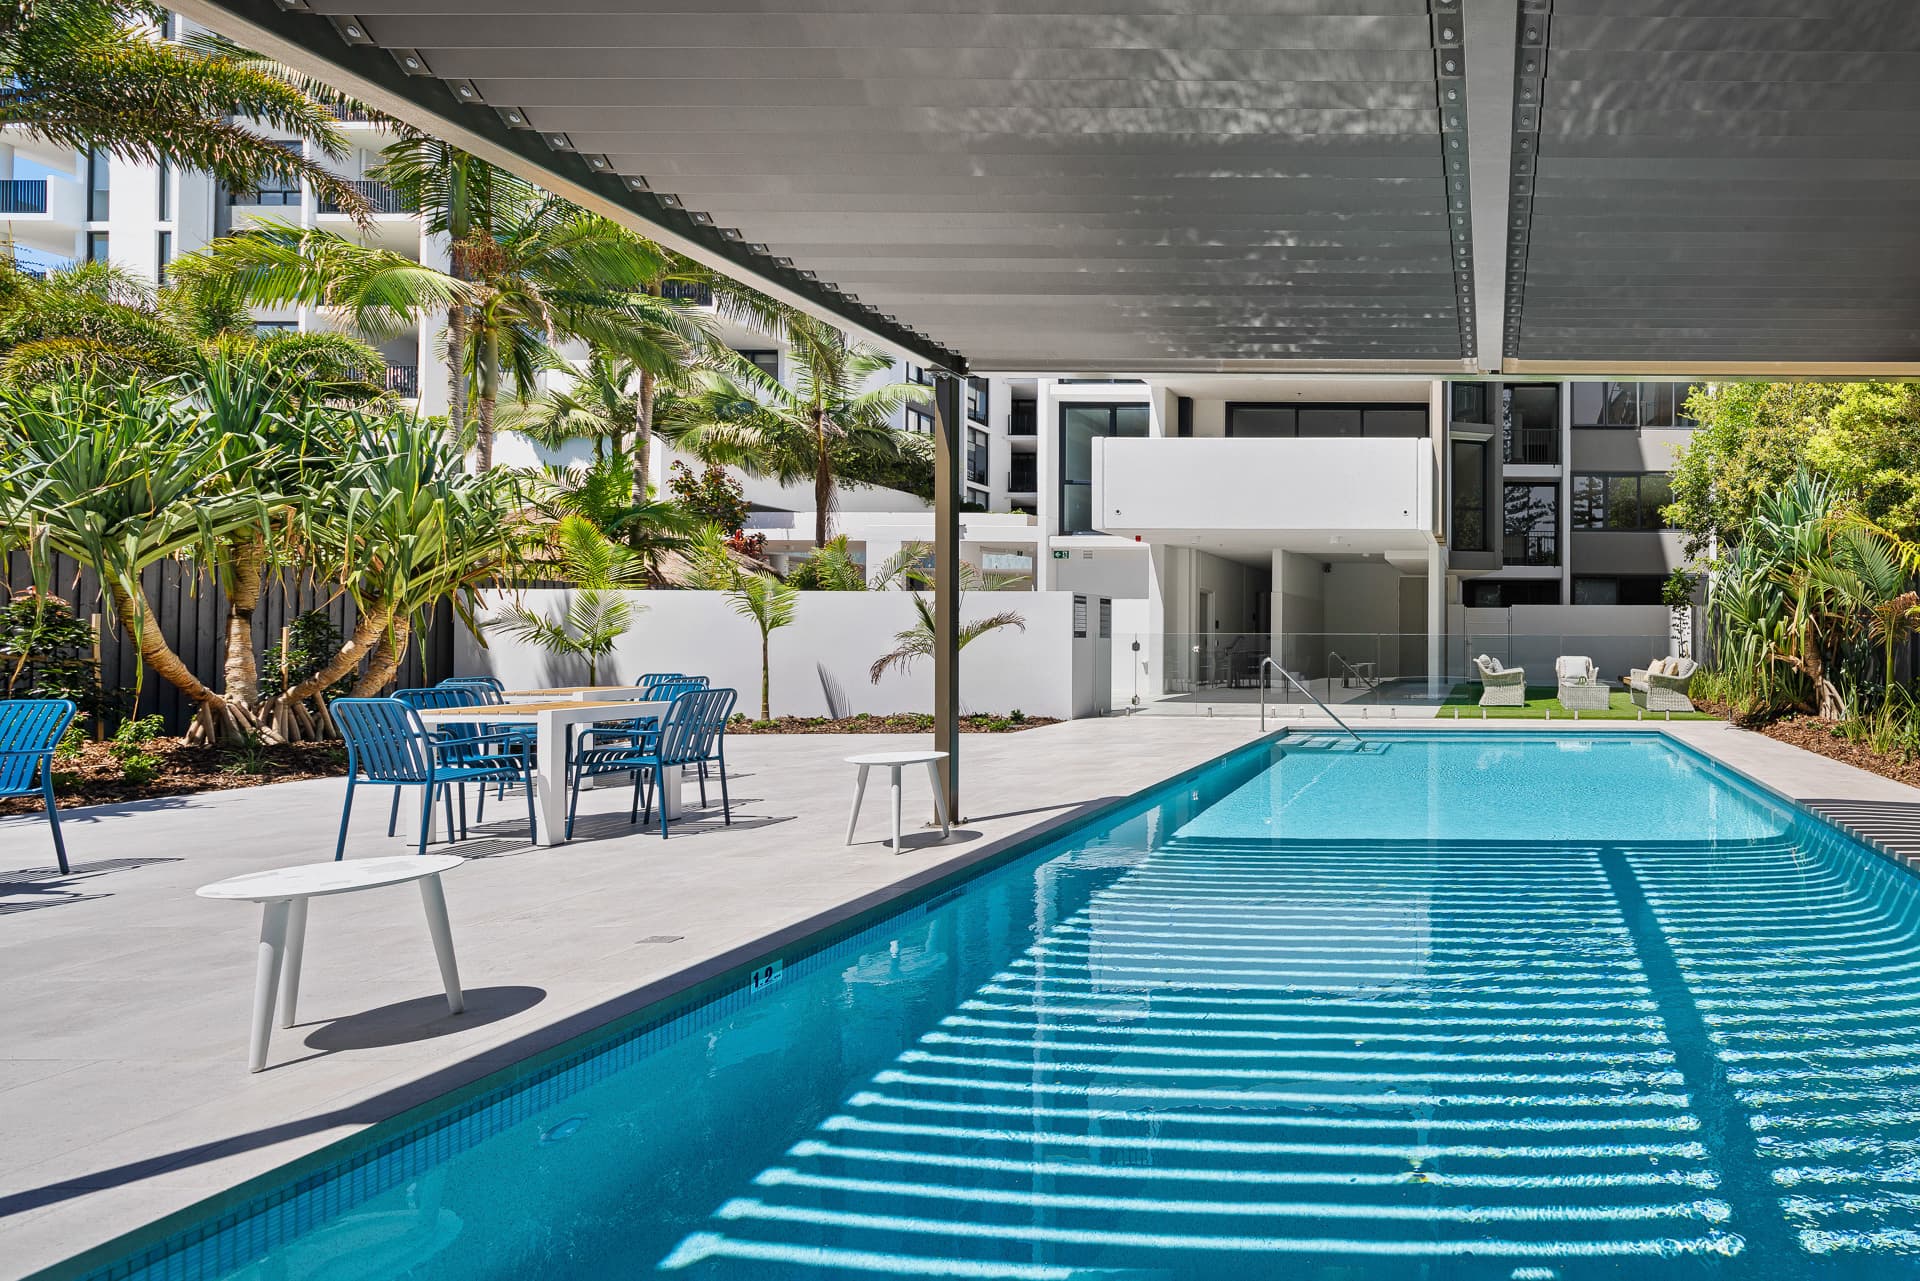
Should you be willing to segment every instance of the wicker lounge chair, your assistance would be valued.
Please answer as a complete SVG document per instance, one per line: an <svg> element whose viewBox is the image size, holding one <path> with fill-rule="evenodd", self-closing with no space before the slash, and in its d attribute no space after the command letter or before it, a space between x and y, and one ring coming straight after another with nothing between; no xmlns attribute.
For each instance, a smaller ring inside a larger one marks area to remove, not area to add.
<svg viewBox="0 0 1920 1281"><path fill-rule="evenodd" d="M1697 664L1689 658L1658 659L1646 669L1635 669L1629 674L1628 683L1634 705L1647 711L1668 713L1677 712L1692 712L1694 708L1688 692Z"/></svg>
<svg viewBox="0 0 1920 1281"><path fill-rule="evenodd" d="M1606 683L1599 678L1596 667L1591 658L1583 656L1561 656L1556 662L1557 697L1562 706L1571 712L1607 710L1610 692Z"/></svg>
<svg viewBox="0 0 1920 1281"><path fill-rule="evenodd" d="M1484 690L1478 704L1483 707L1496 706L1524 707L1526 699L1525 671L1520 667L1505 668L1496 660L1484 654L1475 658L1474 663Z"/></svg>

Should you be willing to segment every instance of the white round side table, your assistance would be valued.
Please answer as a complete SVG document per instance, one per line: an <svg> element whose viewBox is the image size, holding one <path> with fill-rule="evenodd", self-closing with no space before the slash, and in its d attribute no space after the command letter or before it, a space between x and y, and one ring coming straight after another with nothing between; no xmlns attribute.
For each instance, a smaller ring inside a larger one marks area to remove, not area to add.
<svg viewBox="0 0 1920 1281"><path fill-rule="evenodd" d="M294 1024L308 904L309 899L417 881L451 1013L460 1014L464 1006L440 875L465 862L455 855L412 855L307 864L248 873L198 888L198 897L259 903L264 905L256 971L248 1070L256 1073L264 1068L277 995L284 1028Z"/></svg>
<svg viewBox="0 0 1920 1281"><path fill-rule="evenodd" d="M950 836L950 817L947 813L944 792L939 774L939 762L947 758L948 753L943 751L904 751L863 754L846 758L847 763L859 767L846 844L852 845L869 772L874 767L886 767L890 773L892 850L897 854L902 850L902 769L907 765L926 764L931 783L935 810L941 822L943 840Z"/></svg>

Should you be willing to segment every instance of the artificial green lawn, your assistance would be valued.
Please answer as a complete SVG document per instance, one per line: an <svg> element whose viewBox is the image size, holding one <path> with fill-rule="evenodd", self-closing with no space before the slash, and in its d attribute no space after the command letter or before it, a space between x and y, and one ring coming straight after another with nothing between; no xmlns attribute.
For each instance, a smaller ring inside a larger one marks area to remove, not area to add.
<svg viewBox="0 0 1920 1281"><path fill-rule="evenodd" d="M1461 683L1454 686L1438 712L1439 718L1481 719L1521 719L1572 719L1572 714L1560 705L1555 687L1527 687L1527 703L1521 707L1479 707L1481 687L1478 683ZM1583 711L1578 715L1580 720L1623 719L1669 719L1666 713L1644 713L1632 703L1630 693L1623 688L1616 688L1610 692L1610 707L1604 711L1595 710ZM1716 718L1707 712L1671 713L1671 719L1707 720Z"/></svg>

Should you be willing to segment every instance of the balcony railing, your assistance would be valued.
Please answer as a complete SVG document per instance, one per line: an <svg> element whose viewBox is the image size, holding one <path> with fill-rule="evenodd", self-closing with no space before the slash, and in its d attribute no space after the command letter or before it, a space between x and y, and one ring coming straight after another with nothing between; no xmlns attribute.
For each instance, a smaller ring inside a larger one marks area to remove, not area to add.
<svg viewBox="0 0 1920 1281"><path fill-rule="evenodd" d="M1015 493L1037 493L1037 467L1031 464L1026 466L1015 466L1009 471L1008 490Z"/></svg>
<svg viewBox="0 0 1920 1281"><path fill-rule="evenodd" d="M712 306L714 301L712 286L703 283L680 281L668 281L661 286L661 296L666 299L683 302L699 306Z"/></svg>
<svg viewBox="0 0 1920 1281"><path fill-rule="evenodd" d="M1013 436L1035 436L1037 432L1037 401L1013 401L1008 417L1008 435Z"/></svg>
<svg viewBox="0 0 1920 1281"><path fill-rule="evenodd" d="M45 179L13 179L0 181L0 214L16 214L43 213L47 211L47 183Z"/></svg>
<svg viewBox="0 0 1920 1281"><path fill-rule="evenodd" d="M303 192L299 187L253 190L230 190L227 194L227 203L232 206L247 207L300 207L303 203Z"/></svg>
<svg viewBox="0 0 1920 1281"><path fill-rule="evenodd" d="M1557 534L1542 531L1508 532L1503 538L1503 560L1508 565L1546 567L1558 566Z"/></svg>
<svg viewBox="0 0 1920 1281"><path fill-rule="evenodd" d="M388 365L385 370L384 381L387 390L401 397L413 398L418 396L419 382L419 370L417 365Z"/></svg>
<svg viewBox="0 0 1920 1281"><path fill-rule="evenodd" d="M1506 462L1516 464L1553 465L1559 463L1559 431L1553 428L1526 428L1510 429L1506 437Z"/></svg>
<svg viewBox="0 0 1920 1281"><path fill-rule="evenodd" d="M348 180L348 185L357 190L376 214L402 214L414 212L413 208L396 192L386 184L375 180ZM341 207L331 199L321 198L318 207L320 213L341 213Z"/></svg>

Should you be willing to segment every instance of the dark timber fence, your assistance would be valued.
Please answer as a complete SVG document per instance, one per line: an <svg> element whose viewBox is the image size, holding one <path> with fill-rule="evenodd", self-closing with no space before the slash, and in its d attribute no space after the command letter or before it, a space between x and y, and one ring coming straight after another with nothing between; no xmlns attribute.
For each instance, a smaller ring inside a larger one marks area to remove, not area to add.
<svg viewBox="0 0 1920 1281"><path fill-rule="evenodd" d="M103 599L96 576L65 556L56 558L52 592L70 603L79 619L95 619L102 691L120 699L121 712L162 715L168 733L181 734L192 719L192 707L173 685L143 666L132 634L113 617L110 603ZM217 582L185 563L169 562L148 568L142 579L165 640L196 677L217 691L223 688L227 599ZM308 582L284 578L269 582L254 616L253 641L256 658L260 660L299 614L322 608L343 636L350 636L358 614L350 599ZM459 626L449 605L442 603L426 630L417 628L395 683L400 688L430 684L451 673L452 627ZM10 594L34 585L25 553L13 553L6 563L6 581ZM137 706L133 705L135 683L140 686Z"/></svg>

